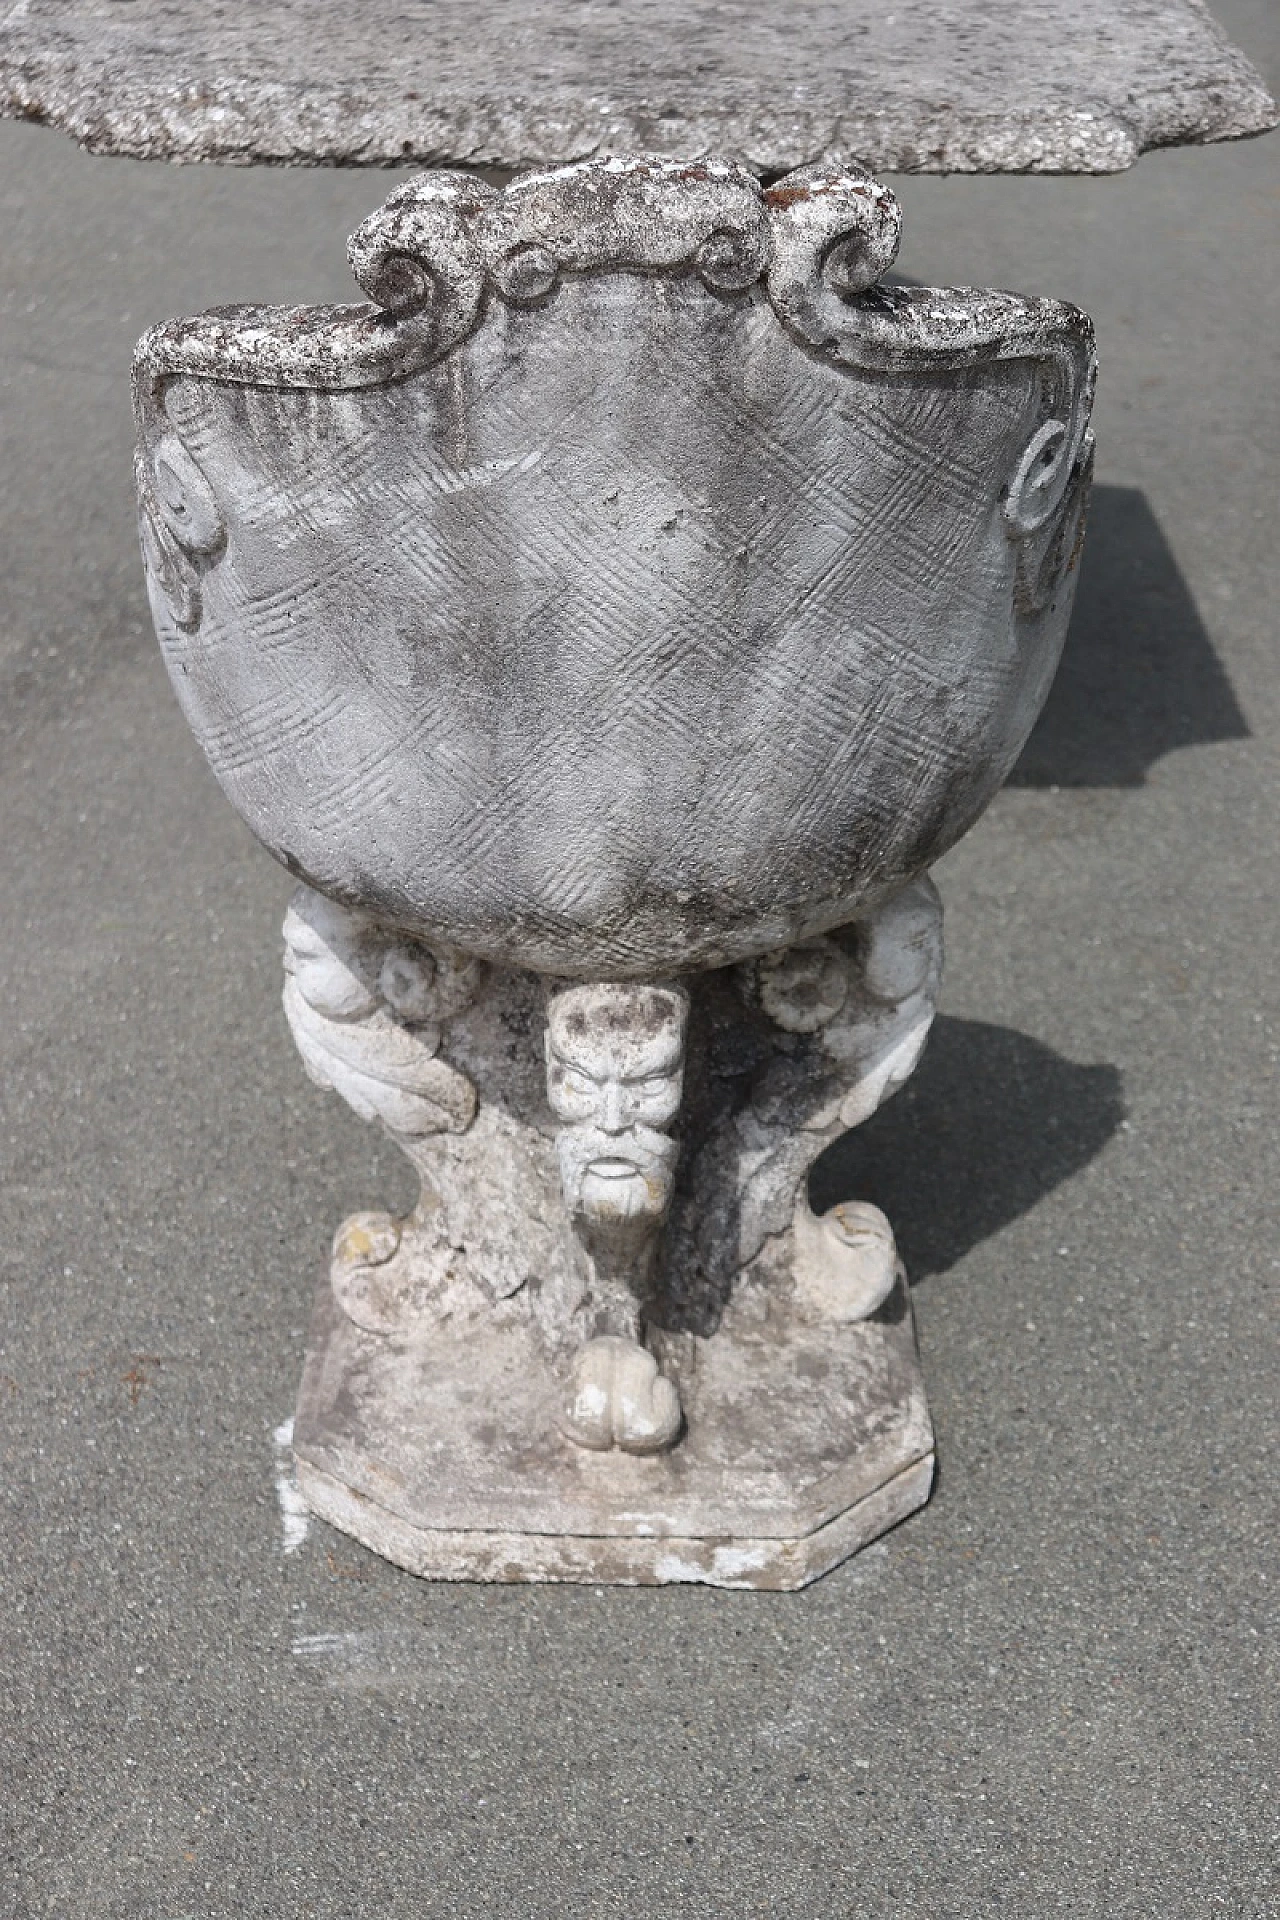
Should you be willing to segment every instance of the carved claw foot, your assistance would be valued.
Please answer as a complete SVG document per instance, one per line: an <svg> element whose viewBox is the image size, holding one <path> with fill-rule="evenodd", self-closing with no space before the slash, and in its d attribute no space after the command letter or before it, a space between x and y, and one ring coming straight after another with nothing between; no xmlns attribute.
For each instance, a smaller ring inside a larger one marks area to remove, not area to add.
<svg viewBox="0 0 1280 1920"><path fill-rule="evenodd" d="M575 1444L598 1452L616 1448L636 1454L658 1453L673 1445L683 1423L680 1399L674 1384L660 1372L657 1361L644 1347L618 1336L604 1335L589 1341L574 1358L569 1399L562 1420L563 1431Z"/></svg>
<svg viewBox="0 0 1280 1920"><path fill-rule="evenodd" d="M841 1324L859 1321L874 1313L892 1291L899 1269L896 1243L889 1221L879 1208L868 1202L844 1201L820 1216L813 1214L803 1197L796 1210L794 1272L797 1308L805 1319Z"/></svg>
<svg viewBox="0 0 1280 1920"><path fill-rule="evenodd" d="M330 1272L332 1291L343 1312L357 1325L372 1333L390 1333L400 1324L403 1305L401 1292L388 1268L401 1246L401 1226L385 1212L367 1211L351 1215L340 1225L333 1242Z"/></svg>

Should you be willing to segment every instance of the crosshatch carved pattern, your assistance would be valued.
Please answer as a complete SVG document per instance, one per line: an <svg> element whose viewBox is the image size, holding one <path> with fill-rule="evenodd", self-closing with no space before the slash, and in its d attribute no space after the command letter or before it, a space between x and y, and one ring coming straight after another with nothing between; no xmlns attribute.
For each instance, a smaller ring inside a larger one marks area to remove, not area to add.
<svg viewBox="0 0 1280 1920"><path fill-rule="evenodd" d="M892 369L893 300L866 307L860 339L826 348L798 340L759 286L717 291L695 272L609 270L607 232L592 263L528 305L490 299L466 335L405 377L338 390L201 365L198 377L167 371L155 407L218 503L218 544L197 558L199 613L183 620L157 573L156 614L176 685L200 742L233 802L273 851L314 884L414 931L555 972L632 974L726 962L836 923L929 864L968 827L1009 769L1032 723L1062 642L1082 492L1090 354L1075 311L996 295L987 337L949 294L903 313L901 370ZM1070 427L1056 507L1030 541L1010 535L1009 482L1046 415L1046 396ZM814 259L815 296L788 293L802 328L833 299ZM930 312L935 319L937 371L928 366Z"/></svg>

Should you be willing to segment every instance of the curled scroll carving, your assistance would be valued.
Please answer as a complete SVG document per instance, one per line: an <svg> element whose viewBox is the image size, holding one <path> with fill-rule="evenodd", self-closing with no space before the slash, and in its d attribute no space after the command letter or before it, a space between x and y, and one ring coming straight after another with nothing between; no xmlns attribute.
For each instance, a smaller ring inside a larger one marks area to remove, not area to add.
<svg viewBox="0 0 1280 1920"><path fill-rule="evenodd" d="M362 1120L381 1124L408 1158L422 1184L417 1206L402 1220L376 1211L352 1215L337 1229L330 1269L333 1293L346 1316L368 1331L386 1334L421 1317L490 1312L534 1283L529 1315L550 1351L564 1343L585 1283L563 1217L548 1197L558 1188L553 1125L545 1104L544 1071L537 1049L543 991L530 976L505 973L446 946L406 939L372 917L300 886L285 919L285 1013L308 1074L319 1087L337 1092Z"/></svg>
<svg viewBox="0 0 1280 1920"><path fill-rule="evenodd" d="M465 1132L475 1118L477 1098L472 1081L439 1057L443 1022L463 1010L473 997L481 972L480 964L451 953L433 953L419 942L399 940L389 945L343 908L308 889L298 889L285 921L285 1012L309 1076L320 1086L338 1091L363 1120L380 1120L393 1134L408 1136Z"/></svg>
<svg viewBox="0 0 1280 1920"><path fill-rule="evenodd" d="M179 627L187 631L198 625L201 607L199 584L201 572L219 553L226 539L225 523L209 483L193 456L172 431L163 431L149 448L141 448L135 463L139 509L139 528L147 571Z"/></svg>
<svg viewBox="0 0 1280 1920"><path fill-rule="evenodd" d="M838 1134L861 1124L901 1087L916 1065L932 1024L943 961L941 901L930 879L921 876L855 923L736 968L737 994L712 976L701 986L703 1083L714 1091L690 1116L683 1168L665 1248L665 1308L673 1325L709 1333L732 1298L750 1296L753 1277L793 1288L798 1309L815 1317L858 1318L874 1310L893 1285L898 1263L892 1233L879 1211L862 1202L818 1218L808 1206L807 1181L812 1162Z"/></svg>
<svg viewBox="0 0 1280 1920"><path fill-rule="evenodd" d="M812 344L824 345L849 330L848 302L874 285L894 263L901 233L901 207L890 190L861 169L814 166L797 170L764 193L770 228L769 296L777 310Z"/></svg>
<svg viewBox="0 0 1280 1920"><path fill-rule="evenodd" d="M609 271L698 274L717 291L742 292L762 280L779 317L802 339L848 365L887 370L958 367L994 357L1054 358L1054 335L1066 327L1086 356L1093 335L1086 317L1064 303L970 290L882 289L878 283L896 255L902 215L893 192L857 166L804 167L765 190L740 164L715 158L686 163L626 154L522 176L500 191L461 172L425 173L403 184L354 232L348 250L353 273L374 306L295 308L238 307L152 328L134 358L140 409L158 405L165 380L184 373L244 382L342 389L399 379L447 353L481 320L487 295L520 304L549 296L562 276Z"/></svg>
<svg viewBox="0 0 1280 1920"><path fill-rule="evenodd" d="M463 173L443 172L419 176L396 189L380 209L357 228L348 241L348 260L355 280L376 304L401 320L413 315L415 340L432 353L444 352L475 325L485 285L485 266L471 229L472 220L496 194L484 183ZM428 326L420 327L425 313Z"/></svg>
<svg viewBox="0 0 1280 1920"><path fill-rule="evenodd" d="M539 300L551 292L562 274L615 269L674 271L696 269L710 286L739 291L758 280L768 260L768 239L758 186L745 170L730 162L677 163L618 159L570 167L521 180L501 193L466 175L425 175L400 187L352 236L347 253L356 279L376 302L398 314L434 304L439 341L457 339L476 319L485 286L515 305Z"/></svg>

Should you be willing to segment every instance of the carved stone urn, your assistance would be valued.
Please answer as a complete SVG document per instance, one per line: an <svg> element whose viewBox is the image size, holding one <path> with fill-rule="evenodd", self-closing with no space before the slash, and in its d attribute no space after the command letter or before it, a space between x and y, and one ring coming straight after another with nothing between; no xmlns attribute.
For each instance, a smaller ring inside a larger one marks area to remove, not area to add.
<svg viewBox="0 0 1280 1920"><path fill-rule="evenodd" d="M520 177L500 192L463 173L421 173L352 236L349 258L368 305L221 309L150 330L134 361L142 538L156 628L183 708L229 800L299 883L285 923L285 1010L308 1073L397 1140L422 1181L412 1214L361 1213L340 1225L318 1299L294 1430L299 1483L314 1510L402 1565L435 1577L804 1585L927 1498L934 1446L891 1224L866 1200L814 1214L808 1170L827 1142L864 1119L911 1073L930 1026L941 972L941 908L927 869L976 819L1012 766L1050 686L1068 619L1091 465L1092 328L1074 307L1005 293L885 285L900 227L894 196L860 169L806 168L766 189L734 163L628 157Z"/></svg>

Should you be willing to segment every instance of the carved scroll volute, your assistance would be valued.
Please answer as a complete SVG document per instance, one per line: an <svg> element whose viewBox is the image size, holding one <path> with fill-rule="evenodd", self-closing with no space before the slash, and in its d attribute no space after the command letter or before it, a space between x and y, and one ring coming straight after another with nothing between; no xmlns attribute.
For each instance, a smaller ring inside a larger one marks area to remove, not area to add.
<svg viewBox="0 0 1280 1920"><path fill-rule="evenodd" d="M758 281L769 256L769 238L758 186L748 171L730 161L707 161L682 165L642 156L618 157L538 174L501 194L466 173L424 174L404 184L351 236L348 259L358 284L399 323L430 321L432 354L444 351L474 326L486 289L517 306L535 303L550 295L562 274L631 267L654 272L694 268L712 288L736 292Z"/></svg>
<svg viewBox="0 0 1280 1920"><path fill-rule="evenodd" d="M1093 474L1094 439L1089 425L1096 375L1091 359L1085 367L1075 365L1065 356L1052 368L1050 404L1055 414L1032 433L1007 484L1003 507L1004 529L1017 551L1015 606L1023 616L1040 616L1079 561Z"/></svg>
<svg viewBox="0 0 1280 1920"><path fill-rule="evenodd" d="M226 525L209 482L189 450L168 427L140 446L135 461L141 543L145 567L177 627L188 632L198 625L201 613L200 576L222 551L226 540Z"/></svg>
<svg viewBox="0 0 1280 1920"><path fill-rule="evenodd" d="M850 330L849 299L873 286L894 263L901 233L901 209L892 191L861 169L818 165L799 169L764 193L769 214L771 255L767 278L770 297L779 314L813 346L822 347Z"/></svg>
<svg viewBox="0 0 1280 1920"><path fill-rule="evenodd" d="M622 268L662 272L696 270L708 286L724 292L741 291L759 279L769 258L769 237L758 185L747 169L725 159L679 163L633 154L540 174L527 193L512 190L484 205L475 226L497 292L518 304L545 297L561 275Z"/></svg>
<svg viewBox="0 0 1280 1920"><path fill-rule="evenodd" d="M1062 354L1047 362L1044 407L1051 414L1032 433L1007 484L1003 512L1006 529L1012 538L1024 541L1048 526L1083 480L1087 482L1093 445L1089 425L1097 374L1091 356Z"/></svg>
<svg viewBox="0 0 1280 1920"><path fill-rule="evenodd" d="M857 1320L876 1310L892 1289L899 1267L891 1226L877 1207L866 1201L848 1201L815 1216L808 1202L809 1172L823 1148L843 1131L861 1124L905 1082L920 1058L934 1015L943 961L941 902L930 878L921 875L859 921L740 967L737 982L747 1004L761 1011L779 1034L778 1054L753 1084L746 1108L733 1124L751 1144L751 1156L736 1159L738 1190L732 1213L738 1273L761 1258L772 1273L781 1247L797 1310L806 1318L834 1322ZM700 1209L710 1221L715 1217L714 1194L707 1193ZM710 1271L716 1252L709 1244L701 1250ZM722 1180L724 1162L708 1161ZM724 1236L723 1208L716 1229Z"/></svg>
<svg viewBox="0 0 1280 1920"><path fill-rule="evenodd" d="M285 965L284 1011L308 1075L320 1088L337 1092L361 1119L382 1124L421 1173L413 1148L432 1136L466 1134L478 1111L478 1092L470 1078L439 1056L445 1027L473 1001L483 970L481 964L449 950L432 951L419 942L400 939L370 919L302 885L295 892L284 923ZM382 1212L363 1211L346 1218L335 1236L329 1276L334 1295L345 1316L369 1333L395 1332L413 1298L413 1261L396 1260L406 1246L406 1233L423 1238L420 1213L403 1220ZM424 1212L431 1215L439 1199L431 1193Z"/></svg>
<svg viewBox="0 0 1280 1920"><path fill-rule="evenodd" d="M474 997L481 964L456 955L431 952L418 942L394 941L362 917L304 887L296 891L285 922L285 1012L308 1074L319 1086L337 1091L363 1120L377 1120L402 1141L436 1133L466 1131L476 1115L477 1095L471 1079L438 1057L444 1023Z"/></svg>
<svg viewBox="0 0 1280 1920"><path fill-rule="evenodd" d="M1050 302L1013 302L1003 294L959 296L948 290L883 288L866 298L897 257L902 211L890 190L858 169L811 166L789 175L764 193L770 222L769 296L781 319L809 344L851 364L877 365L888 371L932 364L940 371L1012 356L1040 362L1038 419L1005 486L1002 518L1010 538L1024 540L1052 522L1089 457L1086 439L1095 382L1091 330L1085 316Z"/></svg>
<svg viewBox="0 0 1280 1920"><path fill-rule="evenodd" d="M357 284L405 330L427 334L432 357L446 351L470 331L477 319L485 287L485 263L474 234L474 221L498 195L495 190L473 176L452 171L419 175L394 191L380 208L359 225L348 241L348 260Z"/></svg>

